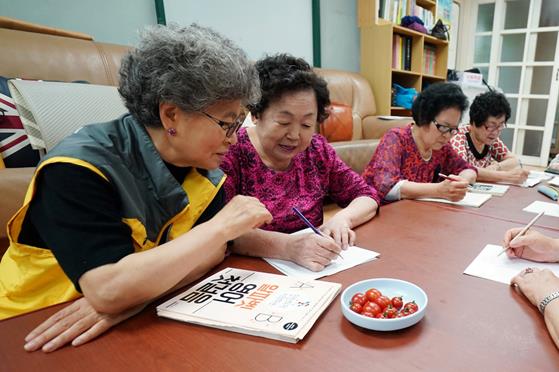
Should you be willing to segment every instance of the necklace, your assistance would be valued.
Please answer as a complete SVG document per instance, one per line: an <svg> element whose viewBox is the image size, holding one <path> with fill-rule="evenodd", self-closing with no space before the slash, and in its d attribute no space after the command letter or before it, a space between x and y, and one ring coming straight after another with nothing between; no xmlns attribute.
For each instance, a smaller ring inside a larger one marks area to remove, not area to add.
<svg viewBox="0 0 559 372"><path fill-rule="evenodd" d="M427 162L431 160L432 154L432 149L430 149L427 151L422 151L420 147L414 131L412 127L411 134L412 134L412 138L414 141L418 150L423 161Z"/></svg>

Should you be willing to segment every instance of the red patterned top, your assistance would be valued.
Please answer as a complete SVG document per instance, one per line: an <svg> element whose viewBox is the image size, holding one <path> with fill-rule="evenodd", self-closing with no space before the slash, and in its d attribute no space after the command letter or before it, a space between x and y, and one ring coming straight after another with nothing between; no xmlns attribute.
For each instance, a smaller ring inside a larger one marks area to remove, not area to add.
<svg viewBox="0 0 559 372"><path fill-rule="evenodd" d="M376 191L365 183L363 179L343 162L322 136L315 134L308 148L294 157L288 170L276 171L269 168L264 164L250 140L245 128L241 128L237 135L239 141L230 147L221 167L228 176L224 185L227 201L237 194L253 196L259 199L273 215L273 222L261 228L268 230L289 233L307 228L291 209L296 206L314 226L320 226L323 221L323 202L327 196L339 205L345 207L358 196L368 196L380 203Z"/></svg>
<svg viewBox="0 0 559 372"><path fill-rule="evenodd" d="M383 199L399 180L422 183L441 182L437 174L457 174L466 169L471 169L477 172L474 167L470 165L459 156L448 143L439 150L433 150L431 159L427 161L423 160L412 135L411 124L405 127L390 129L382 138L370 162L363 173L363 177L367 183L375 187L379 195L383 200L383 204L389 202Z"/></svg>
<svg viewBox="0 0 559 372"><path fill-rule="evenodd" d="M472 142L470 137L470 125L468 125L460 128L458 133L452 138L450 143L456 152L465 160L472 165L479 168L484 168L490 166L494 160L495 161L499 162L503 161L509 152L507 146L498 138L489 146L485 146L483 151L479 153Z"/></svg>

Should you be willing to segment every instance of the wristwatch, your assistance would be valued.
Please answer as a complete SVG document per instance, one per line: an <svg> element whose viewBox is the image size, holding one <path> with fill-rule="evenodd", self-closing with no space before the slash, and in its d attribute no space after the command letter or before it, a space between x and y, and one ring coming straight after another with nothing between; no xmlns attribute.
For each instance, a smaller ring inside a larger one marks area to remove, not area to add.
<svg viewBox="0 0 559 372"><path fill-rule="evenodd" d="M538 306L541 313L544 314L544 311L547 305L552 301L558 298L559 298L559 290L548 295L540 302L539 306Z"/></svg>

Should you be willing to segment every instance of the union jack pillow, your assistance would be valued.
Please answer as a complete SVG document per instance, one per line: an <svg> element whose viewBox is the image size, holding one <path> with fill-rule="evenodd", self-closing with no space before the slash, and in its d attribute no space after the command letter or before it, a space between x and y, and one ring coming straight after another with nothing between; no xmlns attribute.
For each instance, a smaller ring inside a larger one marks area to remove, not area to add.
<svg viewBox="0 0 559 372"><path fill-rule="evenodd" d="M0 76L0 153L7 168L22 167L33 167L37 165L40 159L39 151L32 149L29 139L25 132L17 110L8 88L8 79Z"/></svg>

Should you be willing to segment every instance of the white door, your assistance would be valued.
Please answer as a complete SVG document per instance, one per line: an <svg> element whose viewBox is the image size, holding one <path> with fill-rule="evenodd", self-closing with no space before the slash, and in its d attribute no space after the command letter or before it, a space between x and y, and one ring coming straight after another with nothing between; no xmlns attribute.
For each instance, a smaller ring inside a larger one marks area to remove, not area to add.
<svg viewBox="0 0 559 372"><path fill-rule="evenodd" d="M526 164L545 166L548 161L551 144L555 145L556 135L553 130L559 122L559 113L557 109L559 84L559 49L558 45L559 21L559 0L475 0L473 4L474 24L474 41L473 66L479 68L490 85L496 86L503 90L511 105L511 117L501 137L508 147Z"/></svg>

